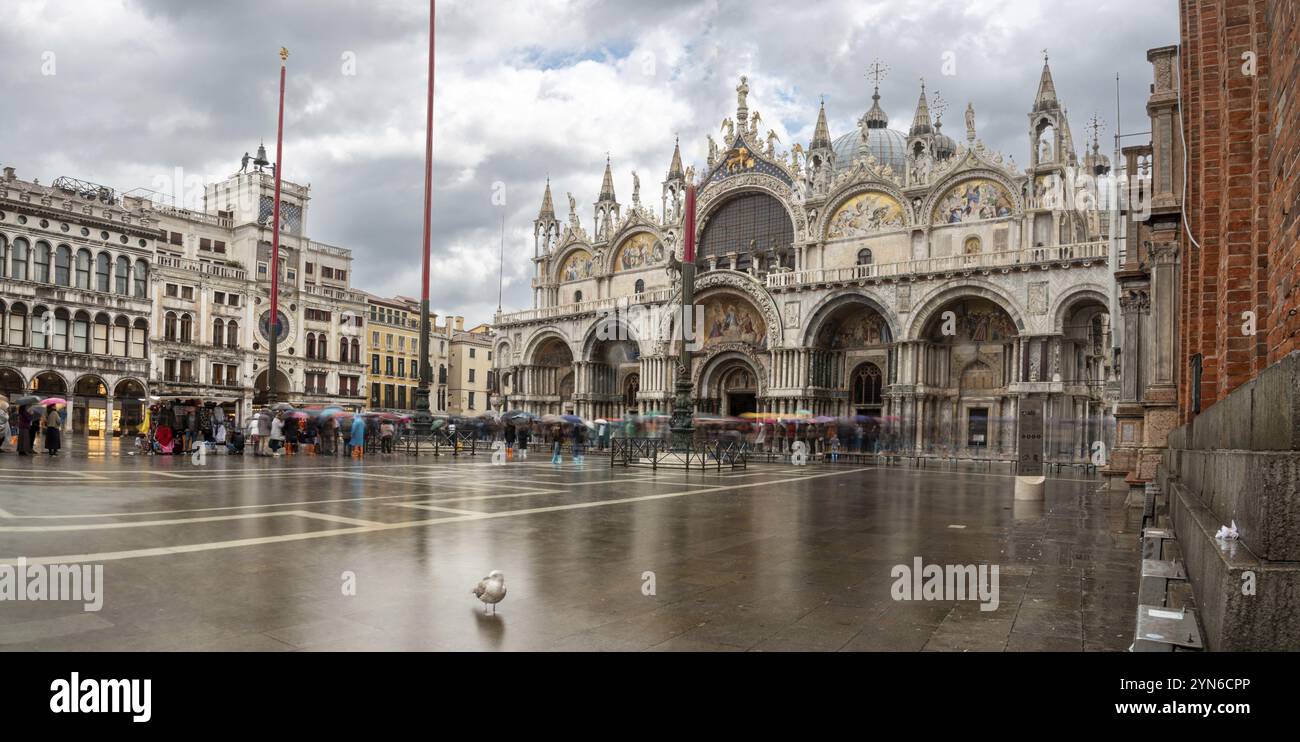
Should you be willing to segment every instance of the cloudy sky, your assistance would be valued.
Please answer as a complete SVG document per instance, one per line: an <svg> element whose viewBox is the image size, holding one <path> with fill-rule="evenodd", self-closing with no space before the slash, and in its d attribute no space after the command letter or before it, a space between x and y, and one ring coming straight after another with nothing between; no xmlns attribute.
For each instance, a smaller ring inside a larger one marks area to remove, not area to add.
<svg viewBox="0 0 1300 742"><path fill-rule="evenodd" d="M532 225L548 175L561 212L571 191L588 226L608 151L620 202L631 201L631 170L640 174L643 201L656 205L676 134L687 164L704 162L707 135L734 112L738 76L749 76L749 104L786 145L810 140L819 98L825 97L833 137L845 133L871 104L867 67L878 57L890 68L880 93L893 128L907 131L923 77L947 103L947 132L960 139L966 102L973 102L981 140L1025 164L1028 160L1027 118L1046 49L1080 149L1093 112L1105 120L1104 150L1115 126L1115 74L1119 72L1123 131L1145 132L1144 105L1151 74L1145 50L1178 41L1174 0L846 0L842 2L521 0L442 0L437 15L433 304L436 310L486 322L496 308L502 218L505 226L504 304L507 309L531 306ZM286 113L285 178L312 186L309 236L354 250L354 285L377 294L419 294L428 3L421 0L0 0L0 95L6 114L0 133L0 162L44 183L65 174L127 190L170 183L177 172L210 180L232 174L261 138L274 143L279 46L291 49Z"/></svg>

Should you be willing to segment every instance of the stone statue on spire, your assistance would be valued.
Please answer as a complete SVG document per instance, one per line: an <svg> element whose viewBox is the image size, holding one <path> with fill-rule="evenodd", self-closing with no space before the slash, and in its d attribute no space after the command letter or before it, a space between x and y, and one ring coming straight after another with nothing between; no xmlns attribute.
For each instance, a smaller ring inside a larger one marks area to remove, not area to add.
<svg viewBox="0 0 1300 742"><path fill-rule="evenodd" d="M749 90L746 76L741 76L739 85L736 87L737 95L737 110L736 114L737 134L742 135L746 133L748 125L748 118L747 97Z"/></svg>
<svg viewBox="0 0 1300 742"><path fill-rule="evenodd" d="M968 102L968 106L965 113L965 121L967 133L967 141L972 142L976 139L975 118L973 104Z"/></svg>

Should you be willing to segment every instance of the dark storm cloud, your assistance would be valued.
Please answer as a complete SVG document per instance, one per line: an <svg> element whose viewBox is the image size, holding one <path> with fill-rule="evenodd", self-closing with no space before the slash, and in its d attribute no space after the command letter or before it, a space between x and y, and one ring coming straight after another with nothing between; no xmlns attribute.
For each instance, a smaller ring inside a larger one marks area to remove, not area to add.
<svg viewBox="0 0 1300 742"><path fill-rule="evenodd" d="M559 219L566 219L569 190L588 228L606 152L611 154L620 201L630 203L632 169L640 174L643 202L657 208L674 136L680 133L685 160L703 164L706 136L734 111L736 77L750 76L750 103L787 146L810 138L820 96L825 96L833 136L844 135L871 104L866 68L877 56L891 67L880 93L894 129L908 129L922 77L946 99L945 132L961 140L965 103L973 101L981 140L1024 165L1028 160L1028 113L1041 71L1041 49L1049 48L1055 81L1081 154L1088 136L1085 124L1095 110L1107 123L1102 149L1110 152L1115 116L1114 74L1120 72L1125 130L1144 131L1143 110L1150 73L1144 51L1178 39L1174 3L979 1L766 3L758 2L442 2L438 10L438 109L435 127L434 307L485 321L496 307L501 218L505 215L505 307L531 305L532 225L549 174ZM166 183L176 169L214 179L235 171L241 154L274 137L278 47L291 49L285 177L313 185L310 231L314 239L354 249L354 285L380 294L417 294L422 217L426 2L231 1L214 4L152 0L44 3L15 0L6 4L0 30L0 87L9 112L0 134L0 161L44 182L66 173L126 189ZM58 74L42 75L47 53L53 53ZM956 62L956 75L944 76L945 52ZM344 75L345 54L354 60L356 75ZM503 207L490 199L500 186L507 196Z"/></svg>

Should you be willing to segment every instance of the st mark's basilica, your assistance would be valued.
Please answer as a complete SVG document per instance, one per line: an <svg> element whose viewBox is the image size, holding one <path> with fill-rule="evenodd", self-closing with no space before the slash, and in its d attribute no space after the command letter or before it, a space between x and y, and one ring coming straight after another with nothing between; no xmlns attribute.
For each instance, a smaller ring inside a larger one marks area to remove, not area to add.
<svg viewBox="0 0 1300 742"><path fill-rule="evenodd" d="M686 184L697 182L695 303L704 313L690 371L698 413L863 416L872 435L901 450L1015 453L1017 405L1029 396L1046 402L1049 456L1085 456L1092 442L1109 439L1113 370L1110 355L1108 229L1104 212L1080 208L1059 197L1062 183L1110 169L1094 138L1080 159L1046 59L1027 116L1027 167L988 149L978 137L974 105L967 105L959 142L932 113L923 83L910 127L893 129L881 105L879 81L855 130L832 137L823 102L811 141L780 151L776 136L747 105L748 80L739 79L735 112L708 141L708 163L700 177L684 167L675 145L657 211L642 201L638 180L628 208L617 201L608 160L591 225L585 224L570 193L566 219L558 218L549 181L535 223L534 308L498 315L495 361L500 387L495 406L539 413L573 413L589 419L670 411L678 348L670 329L679 289ZM657 324L611 328L628 306L649 309Z"/></svg>

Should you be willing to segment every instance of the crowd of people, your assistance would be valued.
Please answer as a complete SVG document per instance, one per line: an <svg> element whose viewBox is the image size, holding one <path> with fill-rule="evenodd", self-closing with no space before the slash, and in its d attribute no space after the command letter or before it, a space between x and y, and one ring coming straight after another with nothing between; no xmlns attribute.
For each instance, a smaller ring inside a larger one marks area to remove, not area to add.
<svg viewBox="0 0 1300 742"><path fill-rule="evenodd" d="M43 448L48 456L52 457L57 455L62 446L62 433L66 420L66 402L62 400L40 400L33 396L19 398L12 402L0 394L0 453L7 452L6 445L11 446L19 456L37 455L37 439L41 439Z"/></svg>
<svg viewBox="0 0 1300 742"><path fill-rule="evenodd" d="M399 429L410 418L392 413L369 413L346 411L339 408L299 410L285 404L255 411L243 421L238 421L220 406L213 406L198 410L188 406L157 406L150 412L157 417L144 446L149 453L161 455L190 453L201 447L226 454L274 457L304 453L361 457L368 447L382 453L392 453Z"/></svg>
<svg viewBox="0 0 1300 742"><path fill-rule="evenodd" d="M164 401L150 405L143 424L128 432L137 439L136 452L161 455L193 453L201 447L210 452L267 457L301 454L360 457L368 453L392 455L416 433L412 415L382 411L350 411L335 407L296 409L285 402L256 410L242 420L237 420L231 407L218 404L171 403ZM482 450L501 440L510 459L526 457L529 449L544 450L557 462L565 452L581 462L588 450L607 451L615 439L668 440L673 436L667 414L630 415L620 418L586 420L573 415L536 415L518 410L472 417L438 416L433 420L433 438L419 444L450 446L453 452ZM786 454L801 440L810 454L896 454L908 449L898 420L862 415L836 418L807 415L730 417L702 414L694 417L694 441L703 444L733 444L755 454ZM0 395L0 453L14 447L20 455L35 455L40 440L49 456L59 453L67 416L65 401L31 396L10 401ZM956 453L927 447L925 454L950 455Z"/></svg>

